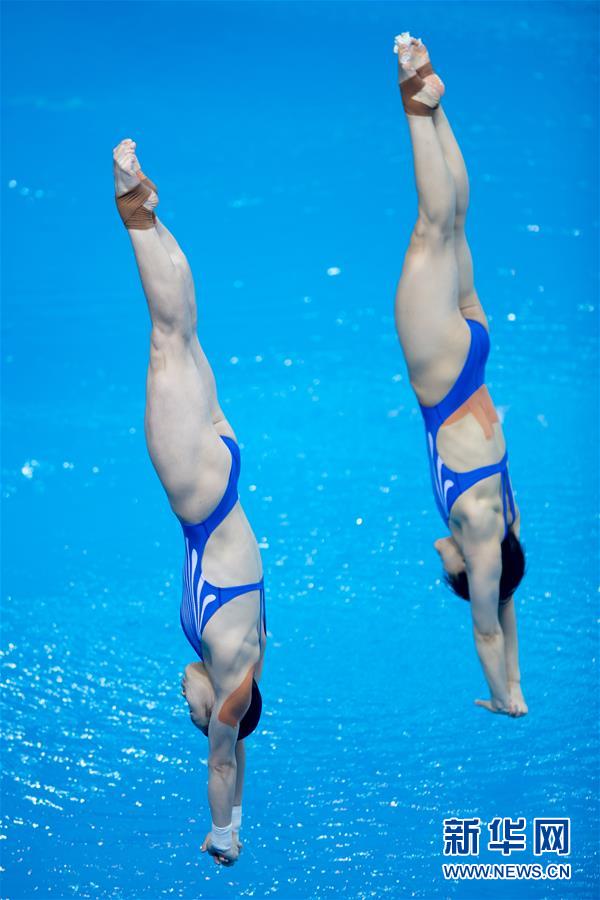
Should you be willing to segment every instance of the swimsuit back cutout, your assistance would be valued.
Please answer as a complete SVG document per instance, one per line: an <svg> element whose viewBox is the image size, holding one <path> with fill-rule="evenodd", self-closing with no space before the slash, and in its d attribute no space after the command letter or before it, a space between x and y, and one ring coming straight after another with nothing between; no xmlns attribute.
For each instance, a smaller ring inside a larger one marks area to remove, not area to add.
<svg viewBox="0 0 600 900"><path fill-rule="evenodd" d="M191 645L202 661L202 634L208 622L218 609L235 597L256 590L260 591L260 621L266 633L266 623L264 589L264 582L262 578L258 582L232 587L220 587L212 584L204 578L202 570L202 559L209 537L223 521L238 501L238 484L241 462L239 447L231 437L220 436L230 451L232 461L228 482L223 496L215 509L203 522L191 524L179 519L184 534L185 548L185 556L183 570L183 589L180 613L181 626ZM259 642L263 638L259 628Z"/></svg>
<svg viewBox="0 0 600 900"><path fill-rule="evenodd" d="M471 335L471 340L466 360L456 381L445 397L435 406L420 405L425 425L433 488L437 506L444 521L448 524L452 506L464 492L480 481L495 474L500 474L505 528L505 536L508 530L508 506L513 522L516 515L514 500L508 469L508 453L497 463L464 472L457 472L448 467L442 460L437 450L437 435L444 422L464 404L478 390L485 384L485 366L490 352L490 340L486 328L476 320L466 319Z"/></svg>

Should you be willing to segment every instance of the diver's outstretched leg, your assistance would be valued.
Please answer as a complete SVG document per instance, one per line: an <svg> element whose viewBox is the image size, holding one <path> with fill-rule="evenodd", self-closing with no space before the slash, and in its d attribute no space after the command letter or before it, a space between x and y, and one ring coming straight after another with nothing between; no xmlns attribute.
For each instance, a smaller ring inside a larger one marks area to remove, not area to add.
<svg viewBox="0 0 600 900"><path fill-rule="evenodd" d="M231 433L231 429L218 402L217 397L215 378L207 358L197 338L197 312L193 276L186 256L173 235L156 216L155 226L162 243L169 255L174 266L182 275L186 288L185 293L189 303L191 320L195 338L191 343L191 351L208 393L213 424L220 433Z"/></svg>
<svg viewBox="0 0 600 900"><path fill-rule="evenodd" d="M472 256L465 232L465 225L469 202L469 179L463 156L445 112L440 105L435 111L433 118L437 133L449 168L454 179L456 191L455 249L459 279L459 307L464 317L477 320L487 327L487 319L475 288Z"/></svg>
<svg viewBox="0 0 600 900"><path fill-rule="evenodd" d="M433 120L433 109L439 102L441 91L432 85L426 90L419 91L419 78L414 67L399 53L399 77L412 145L418 201L418 218L413 230L396 295L396 323L412 383L423 402L434 404L444 396L465 355L470 335L458 308L458 272L454 244L455 236L456 192L454 180L448 167Z"/></svg>
<svg viewBox="0 0 600 900"><path fill-rule="evenodd" d="M458 269L459 291L459 307L464 317L478 320L487 327L487 320L474 286L474 278L472 257L465 232L466 217L469 205L469 180L464 158L441 103L434 111L432 117L448 168L453 178L455 187L456 207L454 237L454 246ZM439 90L440 78L433 70L426 47L420 39L411 39L411 61L422 78L431 88Z"/></svg>
<svg viewBox="0 0 600 900"><path fill-rule="evenodd" d="M187 261L173 237L159 224L153 211L158 199L155 186L142 175L135 153L136 144L126 139L116 147L113 154L117 206L127 228L133 247L152 322L150 354L147 382L145 427L149 453L174 511L187 521L199 521L207 516L219 500L230 469L230 454L213 425L219 421L219 432L232 434L218 406L214 377L198 342L196 331L196 310L193 281Z"/></svg>

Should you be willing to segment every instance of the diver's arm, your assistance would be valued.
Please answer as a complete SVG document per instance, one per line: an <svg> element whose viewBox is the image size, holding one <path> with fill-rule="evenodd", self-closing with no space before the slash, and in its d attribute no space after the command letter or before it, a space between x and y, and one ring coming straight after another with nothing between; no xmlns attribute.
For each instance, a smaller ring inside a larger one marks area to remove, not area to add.
<svg viewBox="0 0 600 900"><path fill-rule="evenodd" d="M499 618L504 638L504 649L508 688L510 699L511 715L518 717L528 714L528 707L521 686L521 678L519 662L518 643L514 598L512 597L500 607Z"/></svg>
<svg viewBox="0 0 600 900"><path fill-rule="evenodd" d="M520 683L520 673L516 616L514 598L512 595L499 609L499 618L504 637L507 678L509 683ZM515 519L511 526L512 531L519 540L521 520L520 511L517 506Z"/></svg>
<svg viewBox="0 0 600 900"><path fill-rule="evenodd" d="M219 826L225 826L231 823L237 777L237 764L235 746L237 736L238 726L233 727L220 720L219 713L221 704L219 696L211 715L208 731L209 743L208 774L208 797L213 822Z"/></svg>
<svg viewBox="0 0 600 900"><path fill-rule="evenodd" d="M239 740L236 745L236 749L235 753L237 766L236 773L236 780L234 798L234 806L241 806L243 793L245 770L246 760L245 745L243 740Z"/></svg>
<svg viewBox="0 0 600 900"><path fill-rule="evenodd" d="M474 638L477 652L491 695L491 701L475 701L480 705L497 712L509 712L510 702L507 678L504 637L498 616L499 586L501 571L501 556L498 542L481 534L480 530L472 535L472 539L465 542L465 552Z"/></svg>
<svg viewBox="0 0 600 900"><path fill-rule="evenodd" d="M499 620L503 635L504 641L504 650L507 680L510 683L520 683L520 673L518 649L518 641L514 598L510 597L508 601L500 607L499 614Z"/></svg>
<svg viewBox="0 0 600 900"><path fill-rule="evenodd" d="M233 803L236 781L236 760L235 743L238 727L233 728L221 721L219 717L222 701L217 691L217 700L210 717L208 729L209 746L208 773L208 796L212 819L212 828L202 843L201 851L210 853L217 863L228 866L233 864L239 856L239 845L233 838L232 815Z"/></svg>
<svg viewBox="0 0 600 900"><path fill-rule="evenodd" d="M235 753L237 766L236 771L236 780L234 798L234 803L232 813L232 829L234 842L239 842L239 836L241 828L242 810L242 804L246 759L245 743L243 739L236 743L236 748Z"/></svg>
<svg viewBox="0 0 600 900"><path fill-rule="evenodd" d="M509 712L510 705L503 633L496 614L496 623L480 625L482 616L472 607L474 640L479 659L491 694L491 704L494 711ZM478 705L489 707L485 702L477 701ZM485 618L489 618L486 613ZM473 598L471 602L473 607Z"/></svg>

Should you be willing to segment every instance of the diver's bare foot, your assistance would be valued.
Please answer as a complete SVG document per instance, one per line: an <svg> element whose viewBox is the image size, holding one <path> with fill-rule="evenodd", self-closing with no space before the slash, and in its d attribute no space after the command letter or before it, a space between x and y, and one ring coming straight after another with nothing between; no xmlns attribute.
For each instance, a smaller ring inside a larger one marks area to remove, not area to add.
<svg viewBox="0 0 600 900"><path fill-rule="evenodd" d="M410 46L407 50L410 62L415 69L418 69L430 62L428 50L420 38L411 38ZM445 91L445 86L441 79L435 72L429 75L424 76L424 80L433 86L441 98Z"/></svg>
<svg viewBox="0 0 600 900"><path fill-rule="evenodd" d="M430 62L429 54L421 39L412 37L408 31L396 36L394 50L398 55L400 78L400 83L413 75L415 71ZM437 104L446 90L444 84L437 74L433 73L422 79L437 93ZM425 101L419 96L419 100Z"/></svg>
<svg viewBox="0 0 600 900"><path fill-rule="evenodd" d="M119 197L135 188L144 177L135 152L137 144L132 139L123 139L113 151L115 187L115 195ZM153 190L144 204L144 208L153 209L158 203L158 196Z"/></svg>
<svg viewBox="0 0 600 900"><path fill-rule="evenodd" d="M115 195L120 196L132 190L138 185L140 180L136 172L141 170L135 154L136 144L130 139L124 139L114 148L113 153L115 185Z"/></svg>

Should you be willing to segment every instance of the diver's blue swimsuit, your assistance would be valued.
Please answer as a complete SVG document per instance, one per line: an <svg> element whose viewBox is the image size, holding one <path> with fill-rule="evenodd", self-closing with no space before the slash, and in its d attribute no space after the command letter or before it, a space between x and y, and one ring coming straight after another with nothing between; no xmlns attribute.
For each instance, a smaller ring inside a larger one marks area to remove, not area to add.
<svg viewBox="0 0 600 900"><path fill-rule="evenodd" d="M264 579L258 582L232 587L218 587L206 581L202 574L202 559L205 547L210 536L233 508L238 500L238 482L241 464L239 447L234 440L226 436L220 436L231 452L232 462L227 487L221 500L213 512L202 523L190 524L179 519L184 533L185 545L185 558L183 570L183 593L180 612L181 625L190 644L202 660L202 635L207 623L217 610L233 598L256 590L260 591L260 620L266 634L266 622L264 588Z"/></svg>
<svg viewBox="0 0 600 900"><path fill-rule="evenodd" d="M462 370L453 386L443 400L434 406L420 405L425 424L433 487L438 510L447 525L452 507L458 498L471 487L483 479L496 474L500 474L505 528L505 536L509 526L507 503L510 507L512 524L516 516L514 499L508 469L508 453L497 463L464 472L457 472L449 468L442 460L437 451L437 435L442 424L466 402L485 382L485 366L490 352L490 340L486 328L476 320L465 319L472 335L469 351Z"/></svg>

